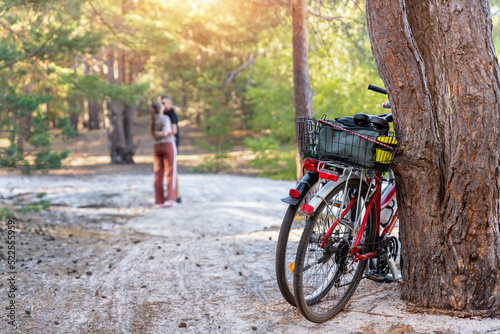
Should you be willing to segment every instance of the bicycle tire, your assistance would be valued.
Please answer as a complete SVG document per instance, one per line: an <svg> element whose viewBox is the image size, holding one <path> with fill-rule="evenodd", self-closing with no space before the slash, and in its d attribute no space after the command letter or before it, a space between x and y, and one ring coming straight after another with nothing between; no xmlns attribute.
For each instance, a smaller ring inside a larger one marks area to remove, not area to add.
<svg viewBox="0 0 500 334"><path fill-rule="evenodd" d="M293 290L293 272L295 264L296 251L306 223L307 216L300 212L303 204L310 200L311 196L318 191L319 182L312 186L308 193L305 195L303 200L296 205L289 205L281 225L277 243L275 264L276 268L276 277L279 289L284 299L292 306L296 306Z"/></svg>
<svg viewBox="0 0 500 334"><path fill-rule="evenodd" d="M344 218L342 224L338 224L331 236L327 247L321 248L319 244L322 238L340 213L340 206L342 206L344 193L352 193L358 191L360 183L360 179L352 179L337 185L308 220L300 241L295 262L294 281L294 295L297 306L305 318L312 322L321 323L331 319L341 311L352 296L362 278L368 261L355 262L348 252L351 244L356 236L347 226L352 223L353 217L357 214L355 209L350 210ZM362 242L360 246L363 252L369 252L373 250L375 238L375 207L372 207L365 228ZM361 198L365 195L369 186L364 182L361 187ZM366 211L366 203L361 200L361 212Z"/></svg>

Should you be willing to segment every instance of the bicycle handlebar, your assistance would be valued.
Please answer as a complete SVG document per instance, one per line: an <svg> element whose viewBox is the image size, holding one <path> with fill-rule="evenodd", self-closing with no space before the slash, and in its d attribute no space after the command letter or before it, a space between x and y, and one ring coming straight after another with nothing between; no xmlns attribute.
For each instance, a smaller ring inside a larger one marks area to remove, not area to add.
<svg viewBox="0 0 500 334"><path fill-rule="evenodd" d="M383 88L370 84L369 83L368 89L379 93L387 95L387 90Z"/></svg>

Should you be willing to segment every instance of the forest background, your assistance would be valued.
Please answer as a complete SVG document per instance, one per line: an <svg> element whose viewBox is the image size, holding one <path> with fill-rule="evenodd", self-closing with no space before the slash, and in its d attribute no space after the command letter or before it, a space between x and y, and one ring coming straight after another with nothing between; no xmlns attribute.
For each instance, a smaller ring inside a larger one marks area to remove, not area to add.
<svg viewBox="0 0 500 334"><path fill-rule="evenodd" d="M54 151L51 144L54 137L73 138L83 126L90 130L107 127L111 163L132 163L137 144L131 130L135 117L149 115L151 101L166 93L184 111L178 116L196 123L209 140L200 144L204 149L214 153L193 170L216 172L223 168L229 150L238 145L251 149L254 154L252 165L262 171L262 176L284 179L295 179L295 130L294 117L291 8L288 2L269 0L91 0L9 0L0 2L0 166L21 169L28 174L34 169L58 168L72 152ZM310 0L309 5L309 70L315 117L327 114L329 119L361 112L374 114L383 112L380 105L386 99L365 89L369 83L382 86L371 51L366 25L364 2L357 0ZM500 46L500 0L491 0L495 46Z"/></svg>

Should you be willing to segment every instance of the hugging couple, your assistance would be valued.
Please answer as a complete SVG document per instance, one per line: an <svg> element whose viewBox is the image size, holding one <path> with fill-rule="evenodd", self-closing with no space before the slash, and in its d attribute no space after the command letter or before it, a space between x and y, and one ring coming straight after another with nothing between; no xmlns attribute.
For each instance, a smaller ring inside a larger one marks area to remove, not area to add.
<svg viewBox="0 0 500 334"><path fill-rule="evenodd" d="M174 206L181 202L178 189L177 160L179 137L178 119L176 114L180 109L172 104L171 99L166 95L162 95L160 101L154 101L151 105L152 109L151 120L151 134L154 139L154 182L155 202L157 206L161 208ZM164 181L165 177L167 185L167 195L165 198L164 187Z"/></svg>

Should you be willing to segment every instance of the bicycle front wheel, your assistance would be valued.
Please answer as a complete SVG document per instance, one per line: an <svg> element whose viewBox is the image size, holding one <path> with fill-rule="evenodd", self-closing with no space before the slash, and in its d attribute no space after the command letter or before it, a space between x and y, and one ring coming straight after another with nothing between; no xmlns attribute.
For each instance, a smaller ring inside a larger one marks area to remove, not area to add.
<svg viewBox="0 0 500 334"><path fill-rule="evenodd" d="M360 179L352 179L338 185L326 198L308 220L300 241L295 262L294 281L294 293L297 306L305 318L313 322L321 323L330 319L340 312L350 299L362 278L368 261L355 262L351 252L351 247L356 237L356 231L362 218L365 214L367 202L363 201L369 186L365 183L360 183ZM374 206L369 214L359 247L363 253L372 251L375 239L375 209ZM326 234L344 210L345 214L336 226L322 247L320 245Z"/></svg>

